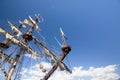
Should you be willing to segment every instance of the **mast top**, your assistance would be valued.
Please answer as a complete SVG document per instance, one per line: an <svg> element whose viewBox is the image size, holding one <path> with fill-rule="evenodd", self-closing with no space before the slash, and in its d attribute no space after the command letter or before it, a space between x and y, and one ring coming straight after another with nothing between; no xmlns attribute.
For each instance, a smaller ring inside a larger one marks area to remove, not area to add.
<svg viewBox="0 0 120 80"><path fill-rule="evenodd" d="M63 45L62 50L63 52L67 53L71 51L71 47L67 45Z"/></svg>

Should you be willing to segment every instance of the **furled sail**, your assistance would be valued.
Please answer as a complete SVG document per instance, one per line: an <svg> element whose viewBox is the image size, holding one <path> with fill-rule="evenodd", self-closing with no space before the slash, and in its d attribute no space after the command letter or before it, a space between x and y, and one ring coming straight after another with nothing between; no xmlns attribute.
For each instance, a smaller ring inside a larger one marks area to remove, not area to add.
<svg viewBox="0 0 120 80"><path fill-rule="evenodd" d="M21 36L22 34L22 32L18 29L9 21L8 22L8 23L11 28L14 34L15 32L16 36Z"/></svg>
<svg viewBox="0 0 120 80"><path fill-rule="evenodd" d="M36 52L33 50L31 49L33 48L31 48L24 43L20 41L10 34L5 30L4 29L0 27L0 31L2 31L0 33L4 33L2 34L5 35L6 39L12 43L19 46L24 49L28 51L29 54L30 52L33 56L40 57L40 55Z"/></svg>
<svg viewBox="0 0 120 80"><path fill-rule="evenodd" d="M73 72L63 63L59 63L59 67L61 70L65 70L71 73Z"/></svg>

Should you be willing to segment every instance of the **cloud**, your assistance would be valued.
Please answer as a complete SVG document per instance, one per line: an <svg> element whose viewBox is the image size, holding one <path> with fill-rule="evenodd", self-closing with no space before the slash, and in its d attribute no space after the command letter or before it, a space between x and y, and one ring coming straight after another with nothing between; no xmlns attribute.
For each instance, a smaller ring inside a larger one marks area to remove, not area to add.
<svg viewBox="0 0 120 80"><path fill-rule="evenodd" d="M28 57L32 59L37 59L39 58L30 54L24 54L25 57Z"/></svg>
<svg viewBox="0 0 120 80"><path fill-rule="evenodd" d="M22 68L22 71L20 73L22 76L21 80L39 80L46 74L42 72L40 68L40 66L41 65L37 64L33 66L31 66L31 67L27 69L28 68ZM44 67L45 69L49 69L53 66L49 63L43 62L39 63L45 66Z"/></svg>
<svg viewBox="0 0 120 80"><path fill-rule="evenodd" d="M91 80L116 80L119 76L119 75L115 73L115 72L117 68L117 66L115 65L108 65L108 66L97 68L91 67L87 70L83 70L83 67L74 67L72 75L74 79L74 77L78 78L82 78L87 77L91 78Z"/></svg>
<svg viewBox="0 0 120 80"><path fill-rule="evenodd" d="M117 68L117 65L108 65L108 66L96 68L94 67L89 67L89 68L88 70L84 70L82 66L77 67L73 67L72 74L69 73L65 71L60 71L58 68L56 72L47 80L117 80L120 76L120 75L119 75L115 72ZM35 65L30 67L29 69L23 68L21 74L23 74L22 79L20 80L38 80L42 79L45 74L44 72L43 74L39 67L39 64L37 64ZM53 66L49 63L43 62L42 63L40 63L44 65L46 69L49 69Z"/></svg>

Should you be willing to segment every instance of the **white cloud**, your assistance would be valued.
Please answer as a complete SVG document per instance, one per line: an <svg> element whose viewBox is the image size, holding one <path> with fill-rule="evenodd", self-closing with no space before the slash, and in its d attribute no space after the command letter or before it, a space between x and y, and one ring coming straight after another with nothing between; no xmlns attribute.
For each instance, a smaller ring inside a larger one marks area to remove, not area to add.
<svg viewBox="0 0 120 80"><path fill-rule="evenodd" d="M55 71L55 73L47 80L117 80L120 76L120 75L119 75L115 72L117 68L117 65L108 65L108 66L96 68L95 67L91 67L87 70L83 70L83 67L81 66L77 67L73 67L72 74L69 73L65 71L58 71L60 70ZM37 64L33 66L28 69L25 69L25 67L22 71L22 74L25 74L23 75L21 80L38 80L42 79L45 74L44 72L43 74L39 67L39 64ZM44 68L50 69L52 67L50 63L42 62L41 64L42 64L46 67Z"/></svg>
<svg viewBox="0 0 120 80"><path fill-rule="evenodd" d="M91 79L92 80L116 80L119 76L119 75L115 73L115 72L117 68L117 66L115 65L107 65L109 66L97 68L91 67L87 70L83 70L82 68L84 67L74 67L72 75L74 77L81 78L86 77L90 77Z"/></svg>
<svg viewBox="0 0 120 80"><path fill-rule="evenodd" d="M35 64L37 65L32 66L28 69L26 68L22 68L21 75L22 75L22 79L20 80L40 80L40 78L41 78L46 74L42 72L39 67L41 66L39 64ZM45 66L44 67L45 69L49 69L53 66L49 63L43 62L39 63Z"/></svg>
<svg viewBox="0 0 120 80"><path fill-rule="evenodd" d="M32 59L38 59L39 57L34 56L30 54L25 54L23 55Z"/></svg>

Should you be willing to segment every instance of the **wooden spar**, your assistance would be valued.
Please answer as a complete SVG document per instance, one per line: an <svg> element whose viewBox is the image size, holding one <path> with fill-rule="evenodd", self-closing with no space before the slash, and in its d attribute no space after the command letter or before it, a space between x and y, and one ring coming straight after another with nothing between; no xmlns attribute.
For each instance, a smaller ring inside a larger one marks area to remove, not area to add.
<svg viewBox="0 0 120 80"><path fill-rule="evenodd" d="M49 72L45 75L43 79L40 80L46 80L52 75L59 65L59 62L62 62L67 55L71 50L72 49L68 46L63 46L62 49L63 53L60 59L58 60L60 61L56 63Z"/></svg>
<svg viewBox="0 0 120 80"><path fill-rule="evenodd" d="M66 65L62 63L64 62L62 62L66 56L69 52L70 50L71 52L71 48L68 46L63 46L62 49L63 53L60 59L58 60L56 56L45 46L41 43L43 42L41 42L36 38L33 36L34 40L41 46L41 48L47 49L52 57L56 60L56 63L52 68L46 75L43 79L43 80L47 80L55 70L56 70L60 63L66 66ZM67 68L70 73L72 72Z"/></svg>
<svg viewBox="0 0 120 80"><path fill-rule="evenodd" d="M20 57L23 53L24 52L24 47L21 47L19 53L16 56L15 60L14 61L13 64L9 72L7 77L6 80L11 80L11 78L16 67L16 65L17 65L18 61L19 61ZM27 40L28 38L26 38L28 35L25 35L26 37L23 37L23 40L25 43L24 44L27 44L27 41L30 41L30 40ZM32 31L31 30L29 30L27 33L29 34L29 31L30 31L30 33L32 33ZM32 35L32 34L31 34ZM27 46L27 45L26 45Z"/></svg>
<svg viewBox="0 0 120 80"><path fill-rule="evenodd" d="M67 71L71 73L71 70L61 61L60 63L57 57L44 45L41 41L33 36L33 37L35 41L36 42L40 45L43 50L45 50L43 49L47 50L48 54L50 55L53 60L54 58L54 61L59 63L59 66L61 70L67 70ZM64 66L60 66L60 64L62 65ZM65 69L63 69L63 68L64 68Z"/></svg>
<svg viewBox="0 0 120 80"><path fill-rule="evenodd" d="M29 52L28 53L32 54L34 56L40 57L40 55L36 52L34 50L32 50L32 48L26 45L26 44L20 41L18 39L11 35L11 34L8 33L7 31L0 27L0 33L2 33L6 37L6 39L12 43L21 47L24 49ZM31 31L31 30L30 30ZM31 33L32 33L32 32Z"/></svg>
<svg viewBox="0 0 120 80"><path fill-rule="evenodd" d="M22 54L24 50L21 48L20 49L20 50L18 54L17 54L14 62L10 70L6 79L7 80L11 80L11 78L15 69L18 62L20 58L20 57Z"/></svg>
<svg viewBox="0 0 120 80"><path fill-rule="evenodd" d="M36 42L40 45L42 49L44 49L48 50L51 56L56 60L57 60L56 56L45 46L41 41L40 43L40 40L36 38L33 36L33 37L35 41Z"/></svg>

